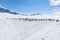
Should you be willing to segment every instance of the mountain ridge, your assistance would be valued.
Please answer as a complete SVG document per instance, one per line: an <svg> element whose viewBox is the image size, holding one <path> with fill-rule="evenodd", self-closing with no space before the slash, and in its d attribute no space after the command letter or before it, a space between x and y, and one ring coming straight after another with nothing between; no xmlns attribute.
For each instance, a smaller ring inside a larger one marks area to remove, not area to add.
<svg viewBox="0 0 60 40"><path fill-rule="evenodd" d="M15 15L19 13L13 12L12 12L9 10L4 8L0 8L0 12L2 13L6 13L15 14Z"/></svg>
<svg viewBox="0 0 60 40"><path fill-rule="evenodd" d="M0 12L3 13L8 13L16 15L19 14L17 15L29 16L41 15L43 15L39 13L35 13L29 14L23 13L11 12L9 9L3 8L0 7Z"/></svg>

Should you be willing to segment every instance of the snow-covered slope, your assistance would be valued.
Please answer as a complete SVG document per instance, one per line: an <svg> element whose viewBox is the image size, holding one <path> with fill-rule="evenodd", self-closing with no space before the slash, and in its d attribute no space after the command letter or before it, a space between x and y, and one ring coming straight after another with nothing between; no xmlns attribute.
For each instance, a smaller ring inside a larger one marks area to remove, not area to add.
<svg viewBox="0 0 60 40"><path fill-rule="evenodd" d="M60 22L60 16L54 15L44 15L38 16L40 15L32 16L28 16L16 15L5 13L0 13L0 40L60 40ZM24 18L22 19L26 18L31 19L47 19L47 20L47 21L42 20L44 21L33 21L35 20L30 21L26 20L28 21L24 20L26 21L18 19L20 18ZM48 19L52 19L50 20L54 19L56 19L52 21L50 21ZM59 20L58 22L55 21L58 20Z"/></svg>

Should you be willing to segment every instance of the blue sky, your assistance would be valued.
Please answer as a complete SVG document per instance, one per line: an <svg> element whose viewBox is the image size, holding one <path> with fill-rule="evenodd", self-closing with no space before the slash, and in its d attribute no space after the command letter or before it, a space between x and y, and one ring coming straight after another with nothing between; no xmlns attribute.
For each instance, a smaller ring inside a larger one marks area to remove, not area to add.
<svg viewBox="0 0 60 40"><path fill-rule="evenodd" d="M54 4L49 4L53 2L50 2L50 0L0 0L0 4L1 6L6 8L12 11L18 12L19 14L19 12L26 13L39 13L44 14L48 13L48 14L53 12L53 8L54 9L56 5Z"/></svg>

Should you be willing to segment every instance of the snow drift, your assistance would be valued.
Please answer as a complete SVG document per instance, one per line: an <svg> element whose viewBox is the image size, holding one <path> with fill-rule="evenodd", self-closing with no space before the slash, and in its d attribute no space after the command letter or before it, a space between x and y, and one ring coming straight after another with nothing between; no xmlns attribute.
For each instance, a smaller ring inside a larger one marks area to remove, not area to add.
<svg viewBox="0 0 60 40"><path fill-rule="evenodd" d="M29 16L15 15L7 13L0 13L0 40L60 40L60 16L54 15L41 15ZM56 19L53 21L30 21L26 20L28 21L20 20L19 19L19 18L23 18L34 19ZM59 20L57 23L56 20Z"/></svg>

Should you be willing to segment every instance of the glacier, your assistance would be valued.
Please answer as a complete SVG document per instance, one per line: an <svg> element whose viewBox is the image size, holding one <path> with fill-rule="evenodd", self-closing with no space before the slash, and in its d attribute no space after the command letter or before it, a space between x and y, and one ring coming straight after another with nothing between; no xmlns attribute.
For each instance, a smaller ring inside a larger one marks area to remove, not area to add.
<svg viewBox="0 0 60 40"><path fill-rule="evenodd" d="M56 15L41 15L29 16L15 15L7 13L0 13L0 40L60 40L60 16ZM35 19L33 18L38 19L56 19L53 21L29 21L19 20L19 18L30 18L30 19L32 18ZM59 20L59 22L56 22L56 20Z"/></svg>

